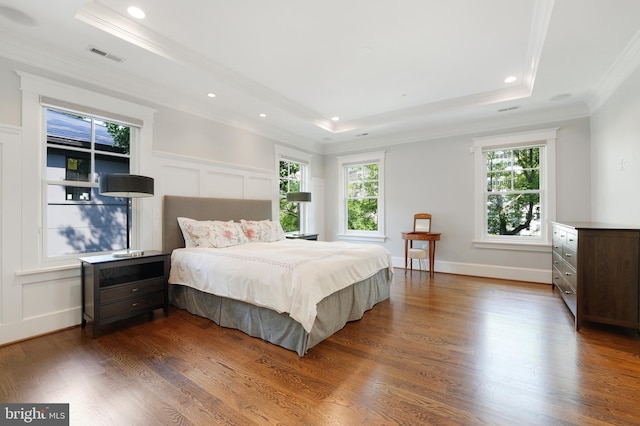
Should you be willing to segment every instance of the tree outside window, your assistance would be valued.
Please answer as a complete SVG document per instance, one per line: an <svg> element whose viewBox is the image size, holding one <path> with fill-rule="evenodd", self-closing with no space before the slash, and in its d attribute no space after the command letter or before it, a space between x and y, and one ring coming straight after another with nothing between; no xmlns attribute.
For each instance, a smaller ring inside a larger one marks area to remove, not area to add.
<svg viewBox="0 0 640 426"><path fill-rule="evenodd" d="M280 222L284 232L301 232L301 214L298 203L292 203L287 201L286 196L288 192L299 192L303 190L304 183L303 181L305 164L289 160L281 159L279 163L279 190Z"/></svg>
<svg viewBox="0 0 640 426"><path fill-rule="evenodd" d="M376 151L337 157L338 179L339 186L337 190L340 203L338 214L338 239L343 240L373 242L383 242L387 239L385 235L384 186L384 175L385 151Z"/></svg>
<svg viewBox="0 0 640 426"><path fill-rule="evenodd" d="M486 180L487 234L492 235L528 236L539 237L541 232L540 219L541 204L540 189L540 152L543 148L538 146L514 149L505 149L486 151Z"/></svg>
<svg viewBox="0 0 640 426"><path fill-rule="evenodd" d="M346 167L347 185L347 230L370 231L378 231L378 184L379 168L377 163L367 164L351 165Z"/></svg>

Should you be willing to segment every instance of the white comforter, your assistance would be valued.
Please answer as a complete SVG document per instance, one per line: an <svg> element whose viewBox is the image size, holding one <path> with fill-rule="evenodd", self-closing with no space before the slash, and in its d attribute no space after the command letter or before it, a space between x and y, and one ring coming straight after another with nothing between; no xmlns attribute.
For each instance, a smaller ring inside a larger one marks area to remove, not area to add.
<svg viewBox="0 0 640 426"><path fill-rule="evenodd" d="M317 312L316 306L325 297L354 283L370 277L381 269L392 268L390 253L381 246L360 244L298 240L285 240L277 242L263 243L256 242L225 248L201 248L177 249L173 251L169 282L193 287L199 290L269 308L280 313L286 312L309 332L313 325Z"/></svg>

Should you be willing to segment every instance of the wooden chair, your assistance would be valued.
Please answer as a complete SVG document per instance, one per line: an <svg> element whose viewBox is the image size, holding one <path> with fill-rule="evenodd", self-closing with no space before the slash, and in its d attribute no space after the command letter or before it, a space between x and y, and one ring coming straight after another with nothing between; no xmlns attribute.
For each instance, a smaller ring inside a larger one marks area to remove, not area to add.
<svg viewBox="0 0 640 426"><path fill-rule="evenodd" d="M411 270L413 270L413 260L418 259L421 270L426 270L426 261L428 258L428 249L426 245L420 248L413 248L413 241L411 241L411 248L408 249L407 256L408 256ZM431 225L432 215L427 213L419 213L414 215L414 219L413 232L431 232Z"/></svg>

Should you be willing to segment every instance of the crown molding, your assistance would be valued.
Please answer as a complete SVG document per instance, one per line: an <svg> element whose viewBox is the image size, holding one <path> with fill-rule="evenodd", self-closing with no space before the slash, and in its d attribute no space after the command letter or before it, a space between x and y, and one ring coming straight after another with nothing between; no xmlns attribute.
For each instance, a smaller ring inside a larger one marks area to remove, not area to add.
<svg viewBox="0 0 640 426"><path fill-rule="evenodd" d="M556 108L543 108L535 111L523 112L506 117L498 117L489 120L485 119L477 120L461 121L451 125L434 127L427 130L387 137L369 138L346 142L327 144L323 146L322 155L335 155L365 150L373 150L398 145L442 139L460 136L467 136L471 135L478 136L493 132L511 130L515 131L528 126L548 125L555 123L589 117L589 110L585 104L580 103Z"/></svg>
<svg viewBox="0 0 640 426"><path fill-rule="evenodd" d="M631 74L640 67L640 30L634 36L606 72L604 76L594 88L587 96L585 100L590 110L590 115L596 111L605 103L618 87L620 87Z"/></svg>

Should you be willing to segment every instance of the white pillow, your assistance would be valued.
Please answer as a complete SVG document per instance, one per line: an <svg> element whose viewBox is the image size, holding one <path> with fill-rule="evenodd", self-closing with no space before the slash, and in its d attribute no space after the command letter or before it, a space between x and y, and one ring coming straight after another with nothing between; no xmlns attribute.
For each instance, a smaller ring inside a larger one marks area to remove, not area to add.
<svg viewBox="0 0 640 426"><path fill-rule="evenodd" d="M273 242L285 239L285 234L279 221L266 220L258 221L241 220L242 228L248 239L252 242Z"/></svg>

